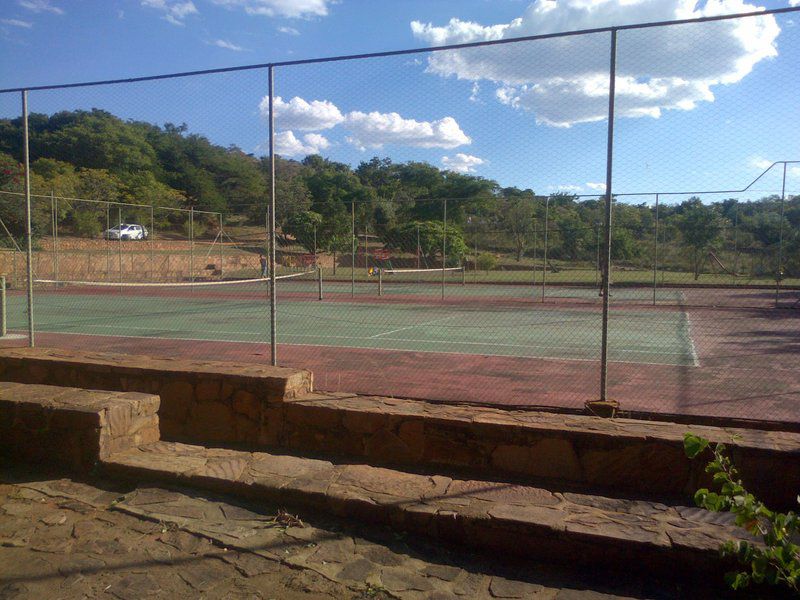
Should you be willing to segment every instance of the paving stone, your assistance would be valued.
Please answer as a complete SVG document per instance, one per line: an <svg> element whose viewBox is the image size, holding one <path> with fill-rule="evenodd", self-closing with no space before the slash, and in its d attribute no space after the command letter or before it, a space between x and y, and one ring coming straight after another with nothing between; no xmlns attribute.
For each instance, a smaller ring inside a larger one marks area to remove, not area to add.
<svg viewBox="0 0 800 600"><path fill-rule="evenodd" d="M279 563L247 552L242 553L236 552L228 552L221 556L223 560L235 566L238 571L248 578L255 577L267 573L276 573L280 568Z"/></svg>
<svg viewBox="0 0 800 600"><path fill-rule="evenodd" d="M424 572L425 575L439 579L443 581L450 582L454 581L463 571L460 568L448 565L442 565L432 564L425 567Z"/></svg>
<svg viewBox="0 0 800 600"><path fill-rule="evenodd" d="M72 556L68 555L64 562L58 568L58 572L64 577L77 573L85 574L88 573L95 573L99 572L105 568L106 562L97 558L86 556Z"/></svg>
<svg viewBox="0 0 800 600"><path fill-rule="evenodd" d="M13 582L15 583L8 583L4 584L0 583L0 600L16 600L30 597L29 596L29 589L24 583Z"/></svg>
<svg viewBox="0 0 800 600"><path fill-rule="evenodd" d="M50 526L61 525L65 523L67 519L67 515L65 513L55 512L57 513L52 513L41 518L40 521L46 525Z"/></svg>
<svg viewBox="0 0 800 600"><path fill-rule="evenodd" d="M385 588L396 593L412 591L424 592L433 590L433 585L425 577L413 572L398 568L386 568L381 571L381 580Z"/></svg>
<svg viewBox="0 0 800 600"><path fill-rule="evenodd" d="M154 596L159 593L161 588L158 584L149 574L143 573L135 573L124 577L110 586L107 591L121 600L137 600Z"/></svg>
<svg viewBox="0 0 800 600"><path fill-rule="evenodd" d="M364 550L361 554L367 559L374 563L384 566L391 567L401 565L407 557L394 552L388 548L380 545L375 545Z"/></svg>
<svg viewBox="0 0 800 600"><path fill-rule="evenodd" d="M225 572L220 562L216 560L207 559L199 562L192 562L183 564L177 567L178 574L190 587L199 592L205 592L221 584L225 577Z"/></svg>
<svg viewBox="0 0 800 600"><path fill-rule="evenodd" d="M369 561L363 558L358 558L348 563L337 573L337 580L353 581L361 583L365 582L370 575L378 572L378 567Z"/></svg>
<svg viewBox="0 0 800 600"><path fill-rule="evenodd" d="M351 562L355 556L355 545L352 538L346 537L337 540L321 541L310 559L312 562L321 563L331 563L342 564ZM366 558L370 559L367 554Z"/></svg>
<svg viewBox="0 0 800 600"><path fill-rule="evenodd" d="M531 584L519 581L510 580L499 577L493 577L489 585L489 591L492 597L497 598L509 598L514 599L529 598L536 594L544 588L541 585Z"/></svg>

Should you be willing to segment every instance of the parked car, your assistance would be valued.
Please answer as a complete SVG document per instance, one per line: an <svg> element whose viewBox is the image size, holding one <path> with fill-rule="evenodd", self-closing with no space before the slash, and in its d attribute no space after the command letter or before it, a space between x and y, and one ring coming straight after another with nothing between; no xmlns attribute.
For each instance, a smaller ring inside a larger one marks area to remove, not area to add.
<svg viewBox="0 0 800 600"><path fill-rule="evenodd" d="M144 226L137 224L122 224L106 230L103 235L106 240L146 240L150 234Z"/></svg>

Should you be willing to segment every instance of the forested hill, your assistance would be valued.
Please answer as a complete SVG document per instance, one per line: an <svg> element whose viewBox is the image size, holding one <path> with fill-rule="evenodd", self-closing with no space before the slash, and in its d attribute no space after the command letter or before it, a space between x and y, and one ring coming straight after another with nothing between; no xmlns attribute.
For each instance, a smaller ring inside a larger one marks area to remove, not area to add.
<svg viewBox="0 0 800 600"><path fill-rule="evenodd" d="M247 217L254 223L263 223L269 185L268 159L249 154L236 147L222 147L180 125L125 121L105 111L98 110L29 115L32 188L35 193L158 206L189 207ZM358 230L369 229L391 246L393 238L410 236L408 229L425 222L434 239L441 222L443 199L447 198L448 224L456 230L452 240L475 237L479 229L502 233L519 261L527 252L544 224L545 202L531 190L508 187L478 176L447 171L423 162L394 163L389 159L372 158L355 168L314 155L301 160L277 159L277 221L283 235L288 233L301 242L312 234L318 248L333 250L350 245L350 206L355 205ZM738 248L763 249L774 247L782 236L789 262L795 262L800 240L800 195L784 203L782 220L779 199L773 196L745 203L733 198L706 203L696 198L660 209L662 235L699 256L733 235ZM552 232L550 257L571 260L595 260L598 224L602 219L599 198L580 199L568 194L550 194L548 230ZM612 254L619 260L634 260L650 252L654 215L652 206L617 203ZM22 191L22 124L20 118L0 120L0 190ZM22 234L22 215L4 197L0 203L0 217L16 238ZM34 215L34 228L45 226L47 215ZM78 230L81 214L66 217ZM457 260L460 247L447 253Z"/></svg>

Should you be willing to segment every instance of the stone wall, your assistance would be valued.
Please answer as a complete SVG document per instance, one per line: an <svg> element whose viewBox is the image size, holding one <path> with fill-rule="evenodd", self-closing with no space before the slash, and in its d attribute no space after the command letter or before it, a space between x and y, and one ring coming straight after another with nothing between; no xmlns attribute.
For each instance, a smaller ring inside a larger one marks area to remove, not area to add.
<svg viewBox="0 0 800 600"><path fill-rule="evenodd" d="M12 460L37 463L46 467L59 466L85 471L91 469L98 460L107 458L112 454L159 440L159 396L132 392L110 392L92 391L75 388L0 382L0 452Z"/></svg>
<svg viewBox="0 0 800 600"><path fill-rule="evenodd" d="M665 422L642 421L470 406L446 405L406 399L318 393L269 408L271 424L280 424L280 428L265 429L267 445L308 452L348 456L374 464L435 466L464 471L479 477L512 477L553 479L602 490L681 497L688 503L695 489L712 486L701 459L690 461L683 452L683 435L689 430L714 442L725 443L747 486L772 507L794 508L800 484L800 433L694 426Z"/></svg>
<svg viewBox="0 0 800 600"><path fill-rule="evenodd" d="M37 348L0 349L0 380L28 383L59 385L101 390L134 391L159 395L161 399L160 415L162 436L166 439L203 443L262 444L267 437L264 431L276 426L268 420L271 406L310 392L313 385L310 371L248 364L196 361Z"/></svg>

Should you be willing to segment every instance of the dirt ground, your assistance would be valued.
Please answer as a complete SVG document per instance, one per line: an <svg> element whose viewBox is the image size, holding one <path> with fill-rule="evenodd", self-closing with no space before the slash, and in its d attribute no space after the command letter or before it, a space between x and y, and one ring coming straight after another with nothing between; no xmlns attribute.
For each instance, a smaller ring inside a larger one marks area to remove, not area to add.
<svg viewBox="0 0 800 600"><path fill-rule="evenodd" d="M146 598L249 598L257 599L336 598L400 598L441 600L451 598L510 598L565 599L718 597L720 588L684 590L679 582L646 581L619 575L605 575L553 566L483 558L459 549L405 537L381 528L371 528L311 514L286 512L272 506L248 506L226 499L141 484L137 487L98 480L83 482L0 467L0 599L112 598L135 600Z"/></svg>

